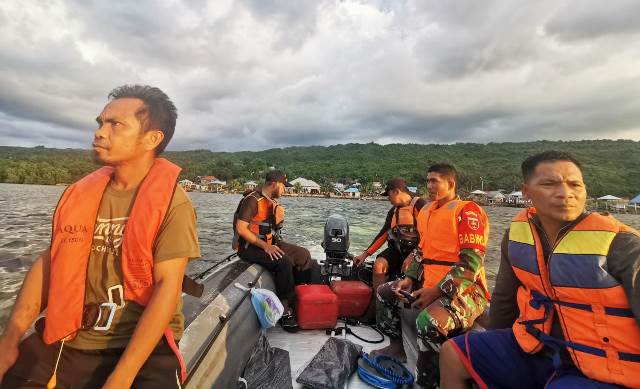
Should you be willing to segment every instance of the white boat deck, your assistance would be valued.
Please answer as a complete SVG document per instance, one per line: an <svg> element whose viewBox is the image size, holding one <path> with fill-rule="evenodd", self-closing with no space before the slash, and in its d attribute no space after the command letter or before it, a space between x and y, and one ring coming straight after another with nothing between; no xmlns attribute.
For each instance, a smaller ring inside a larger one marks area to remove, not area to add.
<svg viewBox="0 0 640 389"><path fill-rule="evenodd" d="M280 326L276 326L267 330L267 336L269 343L272 347L277 347L288 351L290 357L293 389L303 388L303 386L294 381L321 348L330 336L325 334L325 330L301 330L297 333L289 333L283 330ZM346 335L346 339L362 346L365 353L389 345L389 338L386 336L384 342L378 344L366 343L358 339L351 335ZM350 326L350 329L361 337L374 340L380 338L379 334L371 328L364 326ZM372 387L360 379L355 371L350 377L345 387L350 389L367 388ZM411 372L412 367L407 366ZM341 325L340 321L337 325Z"/></svg>

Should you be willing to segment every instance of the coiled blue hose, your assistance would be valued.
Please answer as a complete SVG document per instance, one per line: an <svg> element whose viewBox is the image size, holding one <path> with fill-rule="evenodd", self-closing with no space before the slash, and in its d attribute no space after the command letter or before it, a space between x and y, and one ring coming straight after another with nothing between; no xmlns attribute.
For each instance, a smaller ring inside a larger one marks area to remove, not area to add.
<svg viewBox="0 0 640 389"><path fill-rule="evenodd" d="M378 388L385 389L394 389L400 385L408 385L414 382L414 376L409 372L403 364L391 357L385 355L381 355L371 358L364 352L361 358L363 363L359 363L357 371L360 378L364 381ZM383 362L385 364L393 364L395 368L400 371L400 374L389 368L382 366ZM373 370L362 364L364 363L373 368Z"/></svg>

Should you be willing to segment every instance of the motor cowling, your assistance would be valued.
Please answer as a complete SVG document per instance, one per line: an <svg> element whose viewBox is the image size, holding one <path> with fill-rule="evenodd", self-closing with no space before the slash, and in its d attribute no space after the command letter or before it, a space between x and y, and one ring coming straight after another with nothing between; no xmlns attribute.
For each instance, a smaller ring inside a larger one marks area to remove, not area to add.
<svg viewBox="0 0 640 389"><path fill-rule="evenodd" d="M322 246L328 258L344 258L347 256L350 243L349 236L349 225L345 217L341 215L336 214L329 216L325 224L324 231L324 237Z"/></svg>

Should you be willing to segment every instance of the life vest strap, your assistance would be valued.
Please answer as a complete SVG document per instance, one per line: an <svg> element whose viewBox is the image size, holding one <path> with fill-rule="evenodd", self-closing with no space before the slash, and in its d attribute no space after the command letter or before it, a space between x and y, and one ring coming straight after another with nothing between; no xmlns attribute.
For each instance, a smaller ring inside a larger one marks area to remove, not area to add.
<svg viewBox="0 0 640 389"><path fill-rule="evenodd" d="M623 352L619 352L618 355L619 355L619 359L625 361L640 363L640 354L628 353Z"/></svg>
<svg viewBox="0 0 640 389"><path fill-rule="evenodd" d="M546 306L549 305L554 304L571 308L584 310L590 312L594 312L593 306L590 304L583 304L563 301L549 298L536 291L532 291L532 298L529 303L533 308L538 309L542 305ZM611 316L626 317L633 318L634 316L632 310L626 308L604 307L604 313Z"/></svg>
<svg viewBox="0 0 640 389"><path fill-rule="evenodd" d="M420 262L421 264L426 265L430 265L449 266L447 267L453 266L456 262L451 261L437 260L425 258L423 258Z"/></svg>
<svg viewBox="0 0 640 389"><path fill-rule="evenodd" d="M81 329L85 330L90 329L97 331L108 331L111 327L114 315L119 306L112 302L106 302L101 304L97 303L89 303L84 306L82 316Z"/></svg>
<svg viewBox="0 0 640 389"><path fill-rule="evenodd" d="M526 320L518 323L525 326L526 331L537 339L546 346L554 351L553 360L554 366L559 372L562 368L562 364L560 356L560 352L561 348L571 348L578 351L605 358L607 358L607 351L603 349L578 343L572 342L554 337L533 326L543 323L548 320L553 304L591 311L593 311L590 304L580 304L551 299L536 291L532 291L532 298L529 303L534 309L539 309L542 305L545 310L544 317L540 319ZM626 361L640 363L640 354L620 352L617 352L618 359ZM627 309L605 307L605 312L609 309L609 314L619 316L627 317L626 313Z"/></svg>
<svg viewBox="0 0 640 389"><path fill-rule="evenodd" d="M175 341L172 329L169 327L167 327L164 332L164 336L170 348L176 356L178 360L180 368L180 373L181 383L184 384L187 378L187 371L185 362Z"/></svg>

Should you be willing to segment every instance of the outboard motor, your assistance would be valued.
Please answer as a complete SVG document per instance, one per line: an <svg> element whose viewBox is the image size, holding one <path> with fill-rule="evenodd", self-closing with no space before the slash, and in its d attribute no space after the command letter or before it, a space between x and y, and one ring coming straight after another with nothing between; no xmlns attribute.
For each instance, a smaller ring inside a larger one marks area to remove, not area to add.
<svg viewBox="0 0 640 389"><path fill-rule="evenodd" d="M324 282L329 283L335 276L345 280L351 276L352 261L353 255L348 252L350 244L349 233L349 226L346 218L341 215L333 214L327 219L324 229L324 236L322 246L325 252L326 258L321 270L322 277Z"/></svg>
<svg viewBox="0 0 640 389"><path fill-rule="evenodd" d="M344 259L349 255L348 250L350 245L349 234L349 226L346 218L337 214L329 216L325 224L324 231L324 237L322 245L327 256L327 258Z"/></svg>

